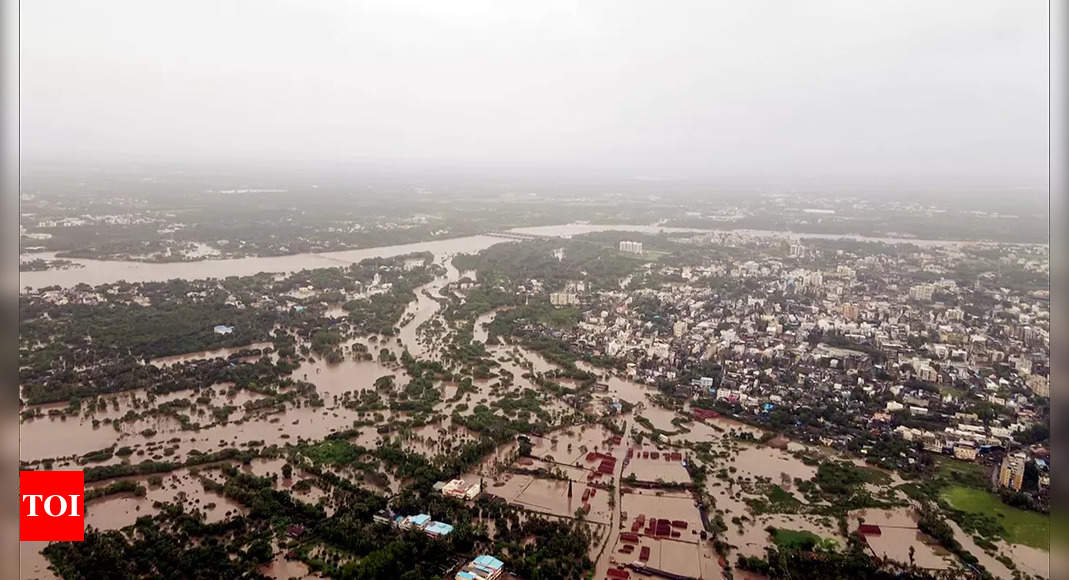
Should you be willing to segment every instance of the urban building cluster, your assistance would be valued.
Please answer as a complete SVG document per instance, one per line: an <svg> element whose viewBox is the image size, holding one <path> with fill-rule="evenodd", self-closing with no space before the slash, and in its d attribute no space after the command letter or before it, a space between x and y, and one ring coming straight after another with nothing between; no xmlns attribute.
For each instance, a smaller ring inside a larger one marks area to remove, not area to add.
<svg viewBox="0 0 1069 580"><path fill-rule="evenodd" d="M582 320L559 336L580 354L622 361L630 378L659 387L677 399L706 398L736 417L758 423L781 423L801 439L844 449L876 437L893 437L915 444L910 447L972 461L988 461L1017 476L999 477L1001 485L1018 490L1024 462L1039 468L1041 492L1049 482L1049 450L1034 443L1048 413L1050 317L1048 290L1028 282L1045 278L1049 269L1046 246L969 244L910 245L862 244L844 250L829 243L752 239L736 234L708 234L686 241L702 248L731 248L739 258L727 260L716 258L687 265L650 262L621 290L577 291L575 283L549 294L552 305L581 305ZM918 457L887 458L894 463L913 463ZM630 242L620 242L621 251L634 249ZM871 452L864 443L856 452Z"/></svg>

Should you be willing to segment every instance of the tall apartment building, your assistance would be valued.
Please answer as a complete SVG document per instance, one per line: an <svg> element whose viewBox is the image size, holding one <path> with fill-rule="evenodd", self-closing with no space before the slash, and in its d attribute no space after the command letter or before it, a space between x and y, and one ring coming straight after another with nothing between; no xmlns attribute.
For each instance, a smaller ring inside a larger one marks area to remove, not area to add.
<svg viewBox="0 0 1069 580"><path fill-rule="evenodd" d="M550 294L550 301L553 306L559 306L576 305L580 303L578 296L574 293L568 292L554 292Z"/></svg>
<svg viewBox="0 0 1069 580"><path fill-rule="evenodd" d="M849 321L857 321L860 312L858 307L853 304L848 303L842 305L840 309L842 317Z"/></svg>
<svg viewBox="0 0 1069 580"><path fill-rule="evenodd" d="M629 241L620 241L619 246L619 251L623 252L636 254L640 254L640 255L644 253L643 246L643 242Z"/></svg>
<svg viewBox="0 0 1069 580"><path fill-rule="evenodd" d="M1027 456L1023 453L1014 453L1016 454L1004 456L999 473L999 485L1003 487L1008 487L1016 491L1020 491L1023 485L1023 479L1027 460Z"/></svg>
<svg viewBox="0 0 1069 580"><path fill-rule="evenodd" d="M909 295L911 299L921 301L931 301L933 298L935 286L930 284L920 284L911 287L909 291Z"/></svg>

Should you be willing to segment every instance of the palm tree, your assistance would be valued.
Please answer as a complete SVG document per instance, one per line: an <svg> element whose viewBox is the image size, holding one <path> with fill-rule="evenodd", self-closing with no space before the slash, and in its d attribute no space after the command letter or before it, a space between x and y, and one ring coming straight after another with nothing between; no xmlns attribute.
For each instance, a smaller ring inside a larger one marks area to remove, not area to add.
<svg viewBox="0 0 1069 580"><path fill-rule="evenodd" d="M822 538L814 545L814 551L821 553L831 553L836 552L839 548L839 542L833 538Z"/></svg>

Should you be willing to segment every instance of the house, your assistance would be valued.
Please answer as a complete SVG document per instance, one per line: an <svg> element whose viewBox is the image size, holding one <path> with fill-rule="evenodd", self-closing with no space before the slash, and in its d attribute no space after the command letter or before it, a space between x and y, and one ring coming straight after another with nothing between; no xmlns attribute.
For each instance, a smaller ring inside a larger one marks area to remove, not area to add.
<svg viewBox="0 0 1069 580"><path fill-rule="evenodd" d="M305 529L303 526L297 524L293 524L288 526L286 531L287 535L291 538L298 538L304 533Z"/></svg>
<svg viewBox="0 0 1069 580"><path fill-rule="evenodd" d="M214 334L225 335L232 334L234 329L232 326L222 325L216 325L213 329Z"/></svg>
<svg viewBox="0 0 1069 580"><path fill-rule="evenodd" d="M862 535L881 535L882 531L878 525L860 523L857 532Z"/></svg>
<svg viewBox="0 0 1069 580"><path fill-rule="evenodd" d="M975 461L977 454L977 448L975 444L969 441L958 441L954 447L954 455L956 459L967 461Z"/></svg>
<svg viewBox="0 0 1069 580"><path fill-rule="evenodd" d="M420 530L432 537L440 537L448 535L454 530L453 526L442 522L432 521L430 514L418 514L411 516L397 516L394 522L397 527L404 530L415 529Z"/></svg>
<svg viewBox="0 0 1069 580"><path fill-rule="evenodd" d="M396 521L399 528L408 530L412 528L423 529L431 520L431 516L428 514L416 514L418 515L404 517L399 515Z"/></svg>
<svg viewBox="0 0 1069 580"><path fill-rule="evenodd" d="M452 525L436 521L432 521L424 528L424 532L428 535L435 538L442 537L449 535L455 529Z"/></svg>
<svg viewBox="0 0 1069 580"><path fill-rule="evenodd" d="M395 523L396 517L394 513L388 508L376 512L372 517L373 521L386 525L391 525Z"/></svg>
<svg viewBox="0 0 1069 580"><path fill-rule="evenodd" d="M504 563L500 560L490 555L480 555L474 559L456 573L455 580L495 580L502 575Z"/></svg>
<svg viewBox="0 0 1069 580"><path fill-rule="evenodd" d="M446 483L441 489L443 495L460 499L471 500L475 499L481 491L481 485L477 482L468 483L461 479L455 479Z"/></svg>

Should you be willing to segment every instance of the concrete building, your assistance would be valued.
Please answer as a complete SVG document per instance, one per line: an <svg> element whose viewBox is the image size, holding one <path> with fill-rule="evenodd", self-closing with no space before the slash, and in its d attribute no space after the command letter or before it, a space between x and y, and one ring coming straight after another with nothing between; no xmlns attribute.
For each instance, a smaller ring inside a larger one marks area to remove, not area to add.
<svg viewBox="0 0 1069 580"><path fill-rule="evenodd" d="M501 576L503 572L504 564L501 560L489 555L479 555L455 574L455 580L495 580Z"/></svg>
<svg viewBox="0 0 1069 580"><path fill-rule="evenodd" d="M477 482L468 483L462 479L455 479L448 482L442 487L441 491L443 495L460 499L471 500L478 496L481 491L481 485Z"/></svg>
<svg viewBox="0 0 1069 580"><path fill-rule="evenodd" d="M930 302L933 298L935 286L930 284L921 284L910 287L909 296L912 300Z"/></svg>
<svg viewBox="0 0 1069 580"><path fill-rule="evenodd" d="M643 242L627 241L620 241L619 246L619 251L629 253L636 254L640 255L644 253L643 246Z"/></svg>
<svg viewBox="0 0 1069 580"><path fill-rule="evenodd" d="M960 441L954 445L954 455L956 459L967 461L975 461L978 451L976 446L974 443L967 441Z"/></svg>
<svg viewBox="0 0 1069 580"><path fill-rule="evenodd" d="M1023 480L1027 458L1026 454L1018 452L1012 455L1008 455L1003 458L999 473L999 485L1003 487L1008 487L1016 491L1020 491L1023 485Z"/></svg>
<svg viewBox="0 0 1069 580"><path fill-rule="evenodd" d="M842 317L849 321L856 321L859 316L859 309L856 305L847 303L842 305L840 309Z"/></svg>
<svg viewBox="0 0 1069 580"><path fill-rule="evenodd" d="M557 306L577 305L580 303L578 297L575 293L565 292L554 292L550 294L550 301L552 305Z"/></svg>

